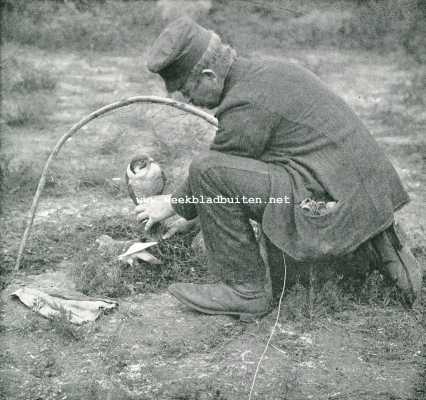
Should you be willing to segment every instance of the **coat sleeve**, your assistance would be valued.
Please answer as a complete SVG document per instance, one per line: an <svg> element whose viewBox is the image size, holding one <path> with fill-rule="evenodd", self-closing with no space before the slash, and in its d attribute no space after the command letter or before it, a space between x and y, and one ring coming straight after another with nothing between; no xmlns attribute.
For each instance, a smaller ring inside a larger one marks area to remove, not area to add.
<svg viewBox="0 0 426 400"><path fill-rule="evenodd" d="M258 159L263 153L278 121L276 116L272 113L260 106L255 105L248 101L236 101L217 112L216 116L219 122L219 127L213 142L210 147L211 150L217 151L243 157Z"/></svg>

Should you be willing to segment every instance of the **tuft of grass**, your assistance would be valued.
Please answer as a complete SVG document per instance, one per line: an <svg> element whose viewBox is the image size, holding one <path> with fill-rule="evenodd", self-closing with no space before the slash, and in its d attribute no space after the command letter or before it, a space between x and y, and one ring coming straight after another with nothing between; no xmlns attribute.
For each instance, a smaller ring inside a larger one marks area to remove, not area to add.
<svg viewBox="0 0 426 400"><path fill-rule="evenodd" d="M91 252L84 261L80 260L75 263L71 272L73 280L78 290L87 295L101 295L111 297L117 297L129 295L132 290L131 283L126 281L120 264L117 259L111 257L111 256L96 254L96 250L92 247Z"/></svg>
<svg viewBox="0 0 426 400"><path fill-rule="evenodd" d="M396 286L389 281L383 274L376 270L369 275L358 292L358 290L353 294L356 294L355 298L358 303L386 306L393 303L393 305L404 302Z"/></svg>
<svg viewBox="0 0 426 400"><path fill-rule="evenodd" d="M82 334L78 327L71 323L71 315L63 308L60 309L60 314L49 319L49 330L53 330L56 334L66 341L78 341L82 339Z"/></svg>
<svg viewBox="0 0 426 400"><path fill-rule="evenodd" d="M351 309L357 304L375 305L381 307L403 303L403 299L394 284L380 272L376 269L376 265L366 266L364 258L364 249L360 250L342 259L326 265L301 266L290 280L282 311L287 319L300 322L309 326L321 319Z"/></svg>
<svg viewBox="0 0 426 400"><path fill-rule="evenodd" d="M343 289L339 285L337 281L329 281L322 285L317 285L313 278L308 285L303 285L298 281L288 292L282 309L286 319L293 321L312 322L319 319L345 310L351 308L351 303L348 295L344 293Z"/></svg>
<svg viewBox="0 0 426 400"><path fill-rule="evenodd" d="M228 398L222 393L220 389L215 388L212 384L198 381L194 381L186 379L185 382L173 382L172 384L164 385L161 389L160 398L178 400L202 400L206 399L217 400L228 400Z"/></svg>

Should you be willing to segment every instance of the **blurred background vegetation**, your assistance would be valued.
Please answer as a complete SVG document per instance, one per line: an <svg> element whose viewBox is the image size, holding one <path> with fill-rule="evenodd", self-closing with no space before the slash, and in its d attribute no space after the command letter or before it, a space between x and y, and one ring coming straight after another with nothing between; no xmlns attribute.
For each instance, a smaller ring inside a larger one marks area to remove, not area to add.
<svg viewBox="0 0 426 400"><path fill-rule="evenodd" d="M425 0L324 0L320 1L306 0L230 0L204 0L194 5L191 11L201 22L219 32L227 41L243 50L254 47L305 47L330 46L342 49L373 49L385 52L403 48L418 61L425 62L426 4ZM31 45L46 49L58 49L126 52L130 50L142 51L161 29L165 18L173 18L173 12L177 12L175 4L181 5L182 1L146 0L41 0L37 1L15 0L2 0L2 41L10 41L25 45ZM192 0L186 0L187 5Z"/></svg>

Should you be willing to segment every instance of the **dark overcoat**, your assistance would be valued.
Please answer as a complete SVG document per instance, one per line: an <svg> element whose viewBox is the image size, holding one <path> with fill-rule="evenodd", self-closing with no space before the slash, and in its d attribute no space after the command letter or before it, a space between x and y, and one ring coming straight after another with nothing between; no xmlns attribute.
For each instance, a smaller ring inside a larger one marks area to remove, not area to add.
<svg viewBox="0 0 426 400"><path fill-rule="evenodd" d="M216 113L220 125L210 149L230 154L258 159L268 163L271 180L271 198L289 197L290 204L269 203L266 207L262 223L264 231L271 241L286 253L298 260L309 260L343 255L355 249L362 243L388 227L394 221L394 211L408 202L409 198L394 168L360 119L342 99L336 95L311 72L291 62L264 61L258 62L239 58L233 64L225 86L224 96ZM338 203L323 215L314 215L306 212L298 205L306 198L334 200Z"/></svg>

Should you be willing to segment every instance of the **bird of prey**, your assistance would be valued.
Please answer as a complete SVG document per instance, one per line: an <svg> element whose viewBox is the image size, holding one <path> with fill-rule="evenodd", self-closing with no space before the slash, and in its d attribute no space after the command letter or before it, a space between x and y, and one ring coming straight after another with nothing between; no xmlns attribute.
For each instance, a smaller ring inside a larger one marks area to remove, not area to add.
<svg viewBox="0 0 426 400"><path fill-rule="evenodd" d="M126 170L125 179L130 197L137 206L143 198L161 194L165 186L166 181L166 177L159 164L157 164L148 154L142 154L134 157L130 162Z"/></svg>

